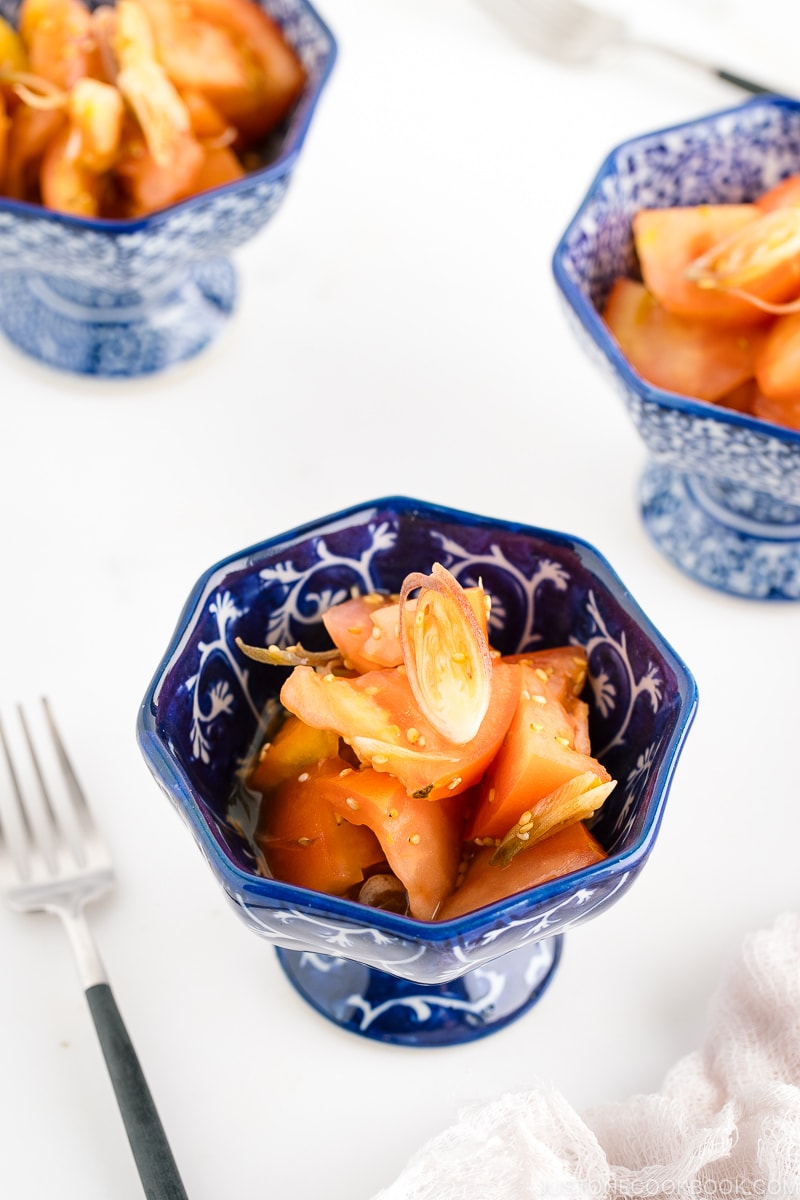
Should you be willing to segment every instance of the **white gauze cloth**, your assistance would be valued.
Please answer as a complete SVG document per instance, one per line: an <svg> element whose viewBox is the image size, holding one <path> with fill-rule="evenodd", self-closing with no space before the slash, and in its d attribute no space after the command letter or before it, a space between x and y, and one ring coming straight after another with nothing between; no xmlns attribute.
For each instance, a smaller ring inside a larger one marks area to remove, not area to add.
<svg viewBox="0 0 800 1200"><path fill-rule="evenodd" d="M680 1060L668 1074L660 1092L597 1106L580 1116L559 1093L545 1088L501 1096L496 1101L464 1110L457 1123L422 1147L392 1184L372 1200L620 1200L639 1196L664 1200L800 1198L800 914L785 914L770 929L751 935L745 942L740 959L712 1004L706 1046Z"/></svg>

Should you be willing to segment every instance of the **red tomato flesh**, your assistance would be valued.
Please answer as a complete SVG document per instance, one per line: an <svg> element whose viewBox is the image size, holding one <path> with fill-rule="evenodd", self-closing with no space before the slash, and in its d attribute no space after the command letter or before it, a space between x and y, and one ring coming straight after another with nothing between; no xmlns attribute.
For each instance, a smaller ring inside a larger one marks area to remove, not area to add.
<svg viewBox="0 0 800 1200"><path fill-rule="evenodd" d="M383 860L383 851L371 829L342 820L325 798L322 785L327 776L348 768L344 760L332 759L319 765L315 764L287 779L263 799L257 838L273 877L289 883L335 895L344 895L363 880L365 871Z"/></svg>
<svg viewBox="0 0 800 1200"><path fill-rule="evenodd" d="M523 662L532 668L537 676L547 682L553 695L564 707L573 722L575 749L586 754L591 754L588 718L589 714L588 704L581 699L588 673L588 663L585 648L578 646L564 646L504 657L502 661L507 663Z"/></svg>
<svg viewBox="0 0 800 1200"><path fill-rule="evenodd" d="M397 596L369 593L333 606L323 614L323 623L334 644L342 653L346 666L362 673L379 668L397 667L404 661L399 631L400 609ZM464 588L465 595L483 630L487 635L487 613L483 588ZM406 604L409 617L413 613L415 603L413 599Z"/></svg>
<svg viewBox="0 0 800 1200"><path fill-rule="evenodd" d="M700 287L686 278L686 270L691 263L734 234L758 220L764 214L753 204L704 205L641 210L633 218L634 239L644 282L650 292L668 311L678 316L726 323L757 324L768 320L768 315L738 297Z"/></svg>
<svg viewBox="0 0 800 1200"><path fill-rule="evenodd" d="M477 806L467 826L466 835L469 839L502 837L527 809L535 811L536 804L569 780L590 771L603 783L610 781L610 775L597 760L575 748L576 732L575 722L557 697L556 690L529 665L521 662L522 690L517 708L501 747L484 776L477 791Z"/></svg>
<svg viewBox="0 0 800 1200"><path fill-rule="evenodd" d="M437 914L438 920L448 920L554 879L603 861L608 856L582 822L577 822L522 851L505 868L491 865L493 848L482 848L478 850L461 884L443 903Z"/></svg>
<svg viewBox="0 0 800 1200"><path fill-rule="evenodd" d="M753 408L753 414L759 418L791 429L800 430L800 391L794 397L787 396L779 400L766 397L762 395L757 396Z"/></svg>
<svg viewBox="0 0 800 1200"><path fill-rule="evenodd" d="M755 202L756 206L763 212L768 212L783 207L800 205L800 174L793 174L788 177L762 194Z"/></svg>
<svg viewBox="0 0 800 1200"><path fill-rule="evenodd" d="M800 313L793 313L776 318L757 361L755 373L759 388L765 397L775 402L796 399L800 394Z"/></svg>
<svg viewBox="0 0 800 1200"><path fill-rule="evenodd" d="M369 827L377 837L389 867L407 889L410 915L423 920L432 920L441 903L454 888L461 852L462 820L460 803L450 798L434 802L408 795L402 783L396 778L368 767L332 773L325 771L318 784L320 795L341 818L356 825Z"/></svg>
<svg viewBox="0 0 800 1200"><path fill-rule="evenodd" d="M609 329L629 363L640 376L654 386L714 403L753 376L757 357L764 343L765 333L762 329L733 327L676 316L656 301L644 285L623 278L614 282L602 315Z"/></svg>
<svg viewBox="0 0 800 1200"><path fill-rule="evenodd" d="M514 664L495 664L492 674L490 706L476 737L462 745L455 745L439 733L420 713L403 668L370 672L351 678L319 675L311 667L297 666L284 684L281 694L282 705L313 727L332 730L345 739L362 762L380 772L395 774L409 794L420 794L431 801L465 791L480 778L500 746L517 704L521 684L520 667Z"/></svg>
<svg viewBox="0 0 800 1200"><path fill-rule="evenodd" d="M331 731L312 728L290 713L273 738L262 746L259 756L248 780L250 786L258 791L269 792L287 779L299 773L307 766L335 756L338 751L339 737Z"/></svg>
<svg viewBox="0 0 800 1200"><path fill-rule="evenodd" d="M402 650L399 638L399 607L396 597L368 593L333 606L322 615L323 623L333 643L342 653L346 666L363 673L374 669L395 667L402 663Z"/></svg>

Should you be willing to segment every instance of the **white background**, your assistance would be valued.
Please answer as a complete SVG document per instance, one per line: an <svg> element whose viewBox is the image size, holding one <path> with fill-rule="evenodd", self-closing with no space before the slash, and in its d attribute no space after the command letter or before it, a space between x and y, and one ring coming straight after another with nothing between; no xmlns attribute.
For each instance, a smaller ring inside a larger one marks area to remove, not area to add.
<svg viewBox="0 0 800 1200"><path fill-rule="evenodd" d="M116 860L120 886L89 915L192 1199L366 1200L398 1174L413 1150L455 1120L461 1106L545 1082L578 1108L658 1088L669 1065L701 1042L710 999L745 935L798 903L797 608L729 599L684 578L652 547L638 518L636 492L645 452L620 401L575 345L551 282L551 252L606 152L625 137L738 103L744 94L699 72L629 48L579 70L540 60L495 17L489 0L319 0L341 50L284 205L270 225L237 255L241 295L236 315L215 346L189 365L144 382L98 381L50 372L0 342L0 704L48 693ZM561 965L543 1001L519 1023L474 1045L430 1052L383 1047L339 1031L303 1004L283 978L273 950L238 923L187 831L147 771L133 736L137 709L192 583L216 559L319 515L392 492L574 533L598 545L698 679L701 705L675 779L657 847L635 887L611 910L567 936ZM24 918L0 908L0 1195L9 1200L139 1200L141 1191L64 935L53 918ZM787 6L671 0L644 27L784 89L799 88Z"/></svg>

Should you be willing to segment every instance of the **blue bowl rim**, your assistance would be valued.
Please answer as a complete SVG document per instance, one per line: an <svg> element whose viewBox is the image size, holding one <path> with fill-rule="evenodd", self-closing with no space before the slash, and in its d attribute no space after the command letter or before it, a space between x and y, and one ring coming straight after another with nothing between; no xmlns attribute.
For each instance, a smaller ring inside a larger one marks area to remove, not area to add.
<svg viewBox="0 0 800 1200"><path fill-rule="evenodd" d="M778 94L766 93L729 107L627 138L613 147L604 158L578 207L561 237L552 256L552 271L562 295L586 331L623 381L628 389L654 405L679 410L692 416L741 427L763 437L774 437L791 444L800 445L800 431L768 422L742 413L653 386L635 372L605 327L598 312L564 268L565 251L573 230L581 220L606 179L615 174L617 157L630 147L758 108L784 108L800 113L800 100Z"/></svg>
<svg viewBox="0 0 800 1200"><path fill-rule="evenodd" d="M169 643L152 678L139 709L136 731L139 747L153 774L159 777L187 821L216 876L230 894L301 908L323 909L328 916L337 916L364 927L373 925L400 936L430 942L443 942L493 923L498 918L556 899L578 887L586 887L633 872L648 856L656 838L683 743L696 714L698 690L693 674L639 605L603 554L584 538L520 522L495 518L395 494L347 506L341 510L309 521L226 556L201 574L186 600ZM161 684L188 634L193 619L222 575L275 547L306 538L321 527L389 507L401 512L422 511L429 517L461 521L517 532L583 551L599 579L612 591L618 603L669 660L678 680L682 703L680 718L672 732L659 770L660 786L637 844L577 873L561 877L449 920L427 922L408 916L367 908L355 901L324 894L241 870L228 858L201 813L193 787L174 759L167 753L157 731L155 717Z"/></svg>
<svg viewBox="0 0 800 1200"><path fill-rule="evenodd" d="M185 198L144 216L126 219L100 218L87 218L48 209L40 205L0 195L0 213L7 212L29 219L33 218L60 225L107 234L128 234L162 224L178 211L195 206L220 193L232 194L252 188L254 183L273 182L289 174L294 168L307 136L313 115L338 56L338 44L329 26L309 0L298 0L308 15L314 19L329 42L330 48L313 88L307 91L300 97L297 107L304 109L302 119L282 147L275 159L240 178Z"/></svg>

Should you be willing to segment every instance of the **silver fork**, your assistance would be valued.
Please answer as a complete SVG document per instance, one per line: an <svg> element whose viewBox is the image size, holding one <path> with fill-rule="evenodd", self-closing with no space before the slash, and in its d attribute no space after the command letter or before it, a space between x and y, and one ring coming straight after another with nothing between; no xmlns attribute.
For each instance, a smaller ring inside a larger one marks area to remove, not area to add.
<svg viewBox="0 0 800 1200"><path fill-rule="evenodd" d="M670 46L634 37L624 19L595 9L579 0L482 0L483 5L526 40L541 55L569 65L587 64L606 48L617 45L645 48L694 66L724 81L754 94L770 93L777 90Z"/></svg>
<svg viewBox="0 0 800 1200"><path fill-rule="evenodd" d="M22 737L30 757L27 786L23 785L23 764L12 756L11 741L0 721L0 739L6 760L11 786L5 821L0 803L0 885L11 907L23 913L46 911L59 915L68 935L147 1200L186 1200L186 1194L139 1061L113 996L105 971L85 918L84 905L110 888L115 879L111 862L55 724L49 703L41 700L51 757L64 785L56 793L47 782L43 752L37 752L25 711L18 705Z"/></svg>

